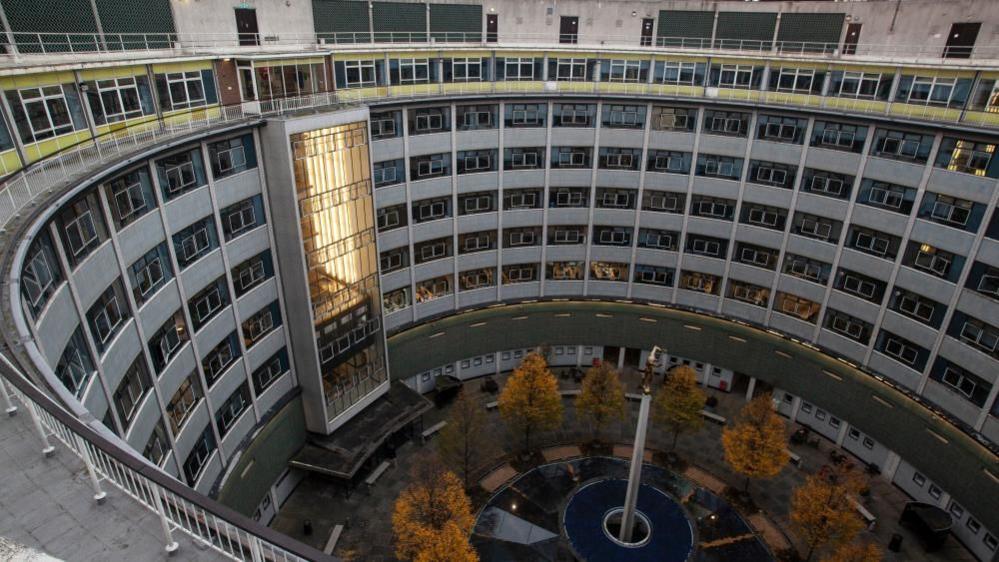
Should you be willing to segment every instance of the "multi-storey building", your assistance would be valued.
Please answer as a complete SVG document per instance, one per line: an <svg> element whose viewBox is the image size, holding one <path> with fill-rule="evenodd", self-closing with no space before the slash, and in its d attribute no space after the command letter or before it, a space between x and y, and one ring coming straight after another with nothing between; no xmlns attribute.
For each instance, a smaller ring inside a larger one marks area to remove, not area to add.
<svg viewBox="0 0 999 562"><path fill-rule="evenodd" d="M654 344L696 367L704 383L728 391L739 378L779 388L780 412L815 427L911 495L949 510L957 537L981 560L996 559L999 419L999 158L999 46L989 43L999 10L989 2L716 3L680 2L540 3L504 0L472 4L316 0L299 3L150 2L146 13L99 0L68 5L64 14L39 13L28 0L1 0L5 42L0 61L0 164L6 175L0 205L4 233L6 356L90 427L167 475L266 523L310 465L351 482L379 455L378 446L418 418L425 403L413 392L433 389L435 376L473 377L512 369L527 347L551 346L554 364L579 365L598 357L637 364Z"/></svg>

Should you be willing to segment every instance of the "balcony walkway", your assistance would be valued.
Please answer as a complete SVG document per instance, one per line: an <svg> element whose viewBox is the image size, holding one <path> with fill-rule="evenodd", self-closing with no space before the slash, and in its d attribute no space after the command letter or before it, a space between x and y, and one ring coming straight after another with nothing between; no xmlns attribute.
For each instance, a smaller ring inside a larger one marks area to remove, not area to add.
<svg viewBox="0 0 999 562"><path fill-rule="evenodd" d="M154 514L107 482L102 486L108 495L103 505L96 505L83 462L58 444L52 457L43 457L40 443L28 413L22 405L14 418L0 412L0 540L0 560L44 560L39 551L60 560L147 561L168 559L159 520ZM191 536L176 530L172 536L181 545L170 559L189 561L224 560L218 552L196 545Z"/></svg>

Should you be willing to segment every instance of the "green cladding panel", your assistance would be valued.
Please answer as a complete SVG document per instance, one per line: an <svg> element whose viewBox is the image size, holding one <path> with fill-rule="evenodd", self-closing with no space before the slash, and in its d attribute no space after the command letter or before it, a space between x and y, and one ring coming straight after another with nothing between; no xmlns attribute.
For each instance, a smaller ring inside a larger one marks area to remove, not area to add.
<svg viewBox="0 0 999 562"><path fill-rule="evenodd" d="M312 0L314 25L315 32L320 37L331 41L336 33L336 42L357 43L369 41L370 25L368 2L337 0Z"/></svg>
<svg viewBox="0 0 999 562"><path fill-rule="evenodd" d="M97 27L89 0L60 0L56 2L49 0L2 0L2 5L16 44L20 52L53 52L90 51L99 50L96 37Z"/></svg>
<svg viewBox="0 0 999 562"><path fill-rule="evenodd" d="M426 5L422 3L376 2L373 5L372 17L374 24L374 29L377 41L426 41L427 12Z"/></svg>
<svg viewBox="0 0 999 562"><path fill-rule="evenodd" d="M755 49L760 46L768 49L773 38L776 25L777 14L773 12L720 12L715 37L716 45L723 48L732 47L739 47ZM741 40L748 43L743 45L737 45Z"/></svg>
<svg viewBox="0 0 999 562"><path fill-rule="evenodd" d="M845 18L845 14L813 13L782 13L778 33L778 41L785 43L793 42L808 43L839 44Z"/></svg>
<svg viewBox="0 0 999 562"><path fill-rule="evenodd" d="M432 36L440 40L464 40L477 41L481 40L482 22L482 7L478 5L446 4L430 4L430 28Z"/></svg>
<svg viewBox="0 0 999 562"><path fill-rule="evenodd" d="M714 22L714 13L709 11L688 11L660 10L657 36L665 38L690 38L711 39Z"/></svg>
<svg viewBox="0 0 999 562"><path fill-rule="evenodd" d="M167 48L171 43L169 34L173 34L175 30L169 0L144 0L141 10L137 10L134 2L127 0L95 0L107 47L116 50L126 49Z"/></svg>

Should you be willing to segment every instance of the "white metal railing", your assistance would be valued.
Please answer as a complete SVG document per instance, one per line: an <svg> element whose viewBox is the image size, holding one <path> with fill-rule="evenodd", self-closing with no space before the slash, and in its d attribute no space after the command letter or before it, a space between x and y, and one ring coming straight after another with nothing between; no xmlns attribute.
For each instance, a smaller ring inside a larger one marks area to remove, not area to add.
<svg viewBox="0 0 999 562"><path fill-rule="evenodd" d="M327 556L312 548L294 541L194 492L153 466L137 459L106 439L60 406L32 383L4 356L0 354L0 396L7 414L14 415L20 409L17 402L28 412L42 445L42 453L50 456L55 450L50 438L55 439L84 463L96 502L102 503L106 495L101 485L109 483L156 515L160 522L167 553L179 548L173 533L180 531L229 559L259 562L306 562L312 560L332 560Z"/></svg>
<svg viewBox="0 0 999 562"><path fill-rule="evenodd" d="M201 49L240 49L248 52L275 47L293 47L297 50L322 50L391 44L398 45L427 46L479 44L493 46L595 47L684 51L727 51L775 55L814 56L841 58L861 58L870 57L916 59L999 59L999 45L988 43L971 47L949 47L932 43L910 44L870 43L845 44L825 42L771 41L677 37L641 37L636 34L624 35L529 33L437 32L415 31L411 32L333 32L264 34L254 33L81 33L15 32L0 36L6 57L76 53L118 53L132 51L189 51Z"/></svg>

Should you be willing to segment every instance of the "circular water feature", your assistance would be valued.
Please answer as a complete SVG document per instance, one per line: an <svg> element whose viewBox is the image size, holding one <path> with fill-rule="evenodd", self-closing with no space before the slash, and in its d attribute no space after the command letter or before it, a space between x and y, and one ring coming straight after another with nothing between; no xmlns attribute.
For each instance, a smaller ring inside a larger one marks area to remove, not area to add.
<svg viewBox="0 0 999 562"><path fill-rule="evenodd" d="M563 522L565 532L572 548L581 560L596 562L686 562L692 553L694 536L692 525L683 508L666 493L650 485L642 484L638 494L635 529L631 542L620 541L618 537L627 481L622 479L610 479L593 482L581 488L570 498L565 510Z"/></svg>

